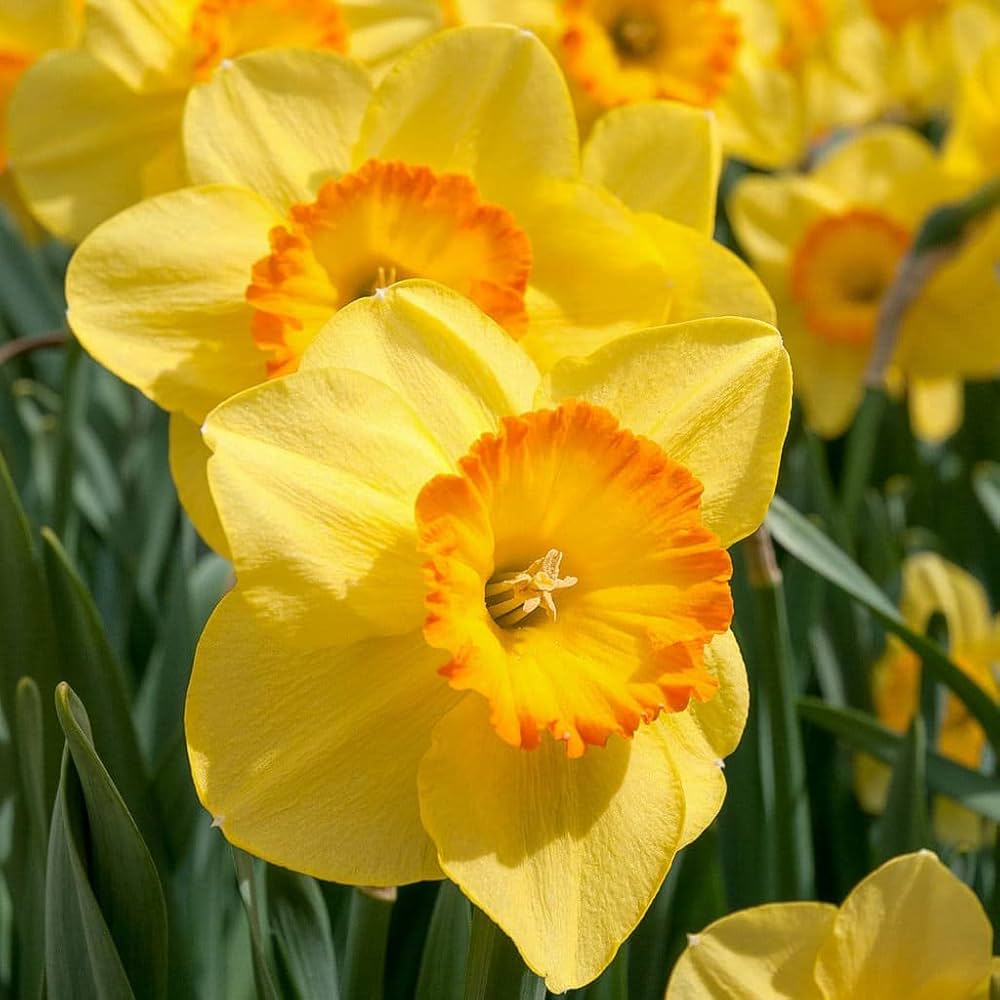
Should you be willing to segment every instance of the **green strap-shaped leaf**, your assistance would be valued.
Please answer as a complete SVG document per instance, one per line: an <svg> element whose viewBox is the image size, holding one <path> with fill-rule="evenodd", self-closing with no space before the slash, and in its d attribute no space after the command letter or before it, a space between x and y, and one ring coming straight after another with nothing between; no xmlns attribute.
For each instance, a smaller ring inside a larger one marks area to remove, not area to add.
<svg viewBox="0 0 1000 1000"><path fill-rule="evenodd" d="M1000 533L1000 463L994 462L982 462L975 468L972 478L973 487L982 507L995 529Z"/></svg>
<svg viewBox="0 0 1000 1000"><path fill-rule="evenodd" d="M902 741L892 775L885 807L879 825L876 843L879 860L884 861L897 855L911 852L930 846L927 806L926 768L926 727L922 716L918 713L914 717L908 733Z"/></svg>
<svg viewBox="0 0 1000 1000"><path fill-rule="evenodd" d="M774 538L791 554L836 587L866 607L887 630L894 633L920 656L926 669L957 696L982 726L995 750L1000 752L1000 709L961 669L954 664L937 644L909 628L889 599L852 559L832 542L830 538L801 514L776 495L772 503L765 523Z"/></svg>
<svg viewBox="0 0 1000 1000"><path fill-rule="evenodd" d="M44 986L44 918L45 878L48 835L48 809L45 790L44 729L41 694L33 679L25 677L17 685L14 727L20 785L20 798L15 819L15 849L19 871L18 900L16 926L19 959L18 978L20 997L42 998Z"/></svg>
<svg viewBox="0 0 1000 1000"><path fill-rule="evenodd" d="M46 971L50 996L108 1000L131 998L158 1000L167 993L167 919L163 893L154 863L124 802L94 748L89 719L82 703L65 683L56 692L56 711L67 740L49 843L46 901Z"/></svg>
<svg viewBox="0 0 1000 1000"><path fill-rule="evenodd" d="M462 1000L466 973L466 963L471 925L471 905L454 883L446 880L440 884L423 953L415 1000Z"/></svg>
<svg viewBox="0 0 1000 1000"><path fill-rule="evenodd" d="M53 615L58 624L56 636L61 676L88 706L93 722L97 751L149 847L159 867L166 867L161 825L152 800L145 762L140 753L122 671L111 650L92 599L70 562L57 538L43 528L43 557Z"/></svg>
<svg viewBox="0 0 1000 1000"><path fill-rule="evenodd" d="M319 887L312 878L269 864L266 871L268 910L274 942L275 961L285 987L284 996L300 1000L338 1000L339 994L336 963L329 915Z"/></svg>
<svg viewBox="0 0 1000 1000"><path fill-rule="evenodd" d="M260 885L254 857L233 846L232 851L239 889L246 911L249 927L256 988L259 1000L278 1000L279 995L271 973L271 956L265 895Z"/></svg>
<svg viewBox="0 0 1000 1000"><path fill-rule="evenodd" d="M896 763L902 748L903 738L880 724L869 715L853 709L833 707L816 698L804 697L799 700L799 714L805 720L831 733L856 750L863 751L891 766ZM927 784L933 792L944 795L989 819L1000 823L1000 783L994 778L968 769L931 751L925 755Z"/></svg>

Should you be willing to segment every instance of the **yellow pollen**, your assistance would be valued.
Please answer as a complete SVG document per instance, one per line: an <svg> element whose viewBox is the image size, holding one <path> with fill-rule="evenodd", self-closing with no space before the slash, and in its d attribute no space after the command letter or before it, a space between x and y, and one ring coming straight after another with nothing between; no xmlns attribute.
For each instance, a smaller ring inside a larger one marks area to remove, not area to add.
<svg viewBox="0 0 1000 1000"><path fill-rule="evenodd" d="M515 573L503 573L493 576L485 587L486 605L494 621L502 627L509 628L519 624L541 606L553 622L558 614L552 594L556 591L574 586L578 581L575 576L559 577L563 553L553 547L542 557L533 561L526 570Z"/></svg>

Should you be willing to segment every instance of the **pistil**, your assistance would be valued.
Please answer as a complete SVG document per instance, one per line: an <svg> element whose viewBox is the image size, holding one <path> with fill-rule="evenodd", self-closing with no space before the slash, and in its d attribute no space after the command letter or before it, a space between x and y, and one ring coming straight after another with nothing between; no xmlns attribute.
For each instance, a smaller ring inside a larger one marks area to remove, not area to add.
<svg viewBox="0 0 1000 1000"><path fill-rule="evenodd" d="M544 609L546 615L554 621L558 614L552 594L556 591L574 586L578 581L575 576L560 577L563 553L553 547L542 557L533 561L524 571L498 574L491 578L485 588L486 605L492 617L501 627L509 628L519 624L540 607Z"/></svg>

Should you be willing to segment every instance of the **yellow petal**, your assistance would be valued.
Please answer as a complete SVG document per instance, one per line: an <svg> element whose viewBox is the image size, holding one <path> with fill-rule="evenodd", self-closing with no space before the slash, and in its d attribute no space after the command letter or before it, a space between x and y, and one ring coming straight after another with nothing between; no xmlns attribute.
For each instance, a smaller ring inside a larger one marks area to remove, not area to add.
<svg viewBox="0 0 1000 1000"><path fill-rule="evenodd" d="M689 944L676 963L667 988L666 1000L818 1000L823 997L813 977L813 966L816 955L829 932L837 910L825 903L794 902L765 905L739 911L718 920L699 933L689 935Z"/></svg>
<svg viewBox="0 0 1000 1000"><path fill-rule="evenodd" d="M966 649L987 636L991 627L989 600L981 583L966 571L931 552L924 552L907 558L903 565L903 582L900 609L906 622L917 631L924 632L932 616L939 611L944 615L948 630L949 648Z"/></svg>
<svg viewBox="0 0 1000 1000"><path fill-rule="evenodd" d="M979 225L954 256L946 260L927 282L909 309L902 322L894 362L908 374L932 378L943 377L993 378L1000 367L1000 338L996 334L1000 319L1000 282L997 278L997 262L1000 258L1000 212L996 212ZM951 335L961 330L961 336Z"/></svg>
<svg viewBox="0 0 1000 1000"><path fill-rule="evenodd" d="M870 129L837 146L815 166L810 175L812 180L840 194L852 205L869 205L915 228L927 213L946 193L933 146L908 127L887 125Z"/></svg>
<svg viewBox="0 0 1000 1000"><path fill-rule="evenodd" d="M184 95L175 92L143 95L129 90L117 77L84 51L54 52L31 67L21 80L9 106L8 137L11 164L26 202L45 227L62 239L78 242L102 221L142 199L185 183L179 131Z"/></svg>
<svg viewBox="0 0 1000 1000"><path fill-rule="evenodd" d="M213 411L206 422L205 439L214 454L209 464L209 482L231 547L239 581L257 612L292 644L342 644L378 634L397 634L419 628L424 618L424 588L416 542L414 503L419 490L431 477L454 467L410 408L391 389L359 373L331 368L298 373L251 389Z"/></svg>
<svg viewBox="0 0 1000 1000"><path fill-rule="evenodd" d="M755 264L761 261L784 263L810 225L823 216L841 211L846 205L845 198L803 176L782 176L770 177L752 175L737 183L727 202L730 221L739 242Z"/></svg>
<svg viewBox="0 0 1000 1000"><path fill-rule="evenodd" d="M579 759L569 759L562 744L546 738L536 750L524 751L503 743L490 726L486 700L472 695L439 723L419 772L419 794L424 825L437 846L439 863L447 875L510 936L528 965L543 977L554 994L589 983L605 968L651 902L675 855L684 821L683 793L661 730L656 724L642 727L629 742L613 736L605 748L594 748Z"/></svg>
<svg viewBox="0 0 1000 1000"><path fill-rule="evenodd" d="M892 772L888 766L866 754L859 754L854 757L854 790L862 810L877 816L885 809Z"/></svg>
<svg viewBox="0 0 1000 1000"><path fill-rule="evenodd" d="M442 655L426 646L419 633L366 640L350 645L293 651L261 627L238 589L218 606L200 640L187 698L185 728L192 773L200 800L232 843L273 863L324 879L363 885L392 885L440 877L433 845L421 826L416 781L418 764L430 743L431 729L458 697L435 672Z"/></svg>
<svg viewBox="0 0 1000 1000"><path fill-rule="evenodd" d="M340 4L349 29L349 55L370 68L379 67L392 61L427 35L442 27L443 17L441 0L380 0L376 3L366 0L341 0Z"/></svg>
<svg viewBox="0 0 1000 1000"><path fill-rule="evenodd" d="M265 355L255 346L250 333L251 311L244 298L252 264L269 252L268 231L279 219L265 203L248 191L220 186L181 190L143 203L105 223L78 249L66 275L70 323L79 340L96 359L169 411L181 411L197 423L221 400L265 378Z"/></svg>
<svg viewBox="0 0 1000 1000"><path fill-rule="evenodd" d="M9 44L11 50L25 53L40 54L52 48L63 48L72 46L79 33L81 12L75 0L0 0L0 47L6 48Z"/></svg>
<svg viewBox="0 0 1000 1000"><path fill-rule="evenodd" d="M608 408L624 426L655 441L671 457L686 466L703 484L702 513L706 525L719 535L725 547L750 533L760 524L773 495L780 453L790 412L791 376L788 360L776 330L762 323L730 317L695 321L648 330L615 340L583 360L562 362L549 376L549 391L553 399L580 398Z"/></svg>
<svg viewBox="0 0 1000 1000"><path fill-rule="evenodd" d="M932 806L932 820L935 839L961 852L975 851L993 844L996 834L996 825L975 812L943 796L935 796Z"/></svg>
<svg viewBox="0 0 1000 1000"><path fill-rule="evenodd" d="M714 117L706 111L677 103L659 101L631 105L611 111L597 121L583 150L583 176L590 182L607 187L633 211L654 213L711 235L715 219L716 195L721 168L721 145Z"/></svg>
<svg viewBox="0 0 1000 1000"><path fill-rule="evenodd" d="M919 439L934 443L942 442L954 434L961 426L964 414L964 387L961 381L954 379L930 379L912 378L908 384L907 397L911 427Z"/></svg>
<svg viewBox="0 0 1000 1000"><path fill-rule="evenodd" d="M415 280L397 283L375 297L359 300L340 311L318 336L302 358L301 370L335 367L363 372L393 389L412 408L445 451L455 460L468 452L472 443L483 433L496 430L499 417L530 411L540 376L529 359L506 332L461 295L441 285Z"/></svg>
<svg viewBox="0 0 1000 1000"><path fill-rule="evenodd" d="M473 177L485 199L505 205L516 204L538 176L574 177L578 169L578 142L572 105L566 85L552 56L534 35L510 27L486 26L456 29L433 36L399 60L380 85L365 120L355 158L357 164L371 157L425 165L438 172L463 172Z"/></svg>
<svg viewBox="0 0 1000 1000"><path fill-rule="evenodd" d="M136 91L180 87L190 78L191 52L188 24L189 16L197 4L195 0L87 0L84 44L88 50L131 89Z"/></svg>
<svg viewBox="0 0 1000 1000"><path fill-rule="evenodd" d="M774 303L758 277L739 257L725 247L700 233L666 219L645 215L641 223L657 245L673 291L669 317L671 323L711 316L738 316L775 324L776 318Z"/></svg>
<svg viewBox="0 0 1000 1000"><path fill-rule="evenodd" d="M888 1000L940 1000L945 997L969 997L990 976L992 928L977 897L928 850L891 859L856 886L841 906L832 929L817 957L816 978L826 996L879 997Z"/></svg>
<svg viewBox="0 0 1000 1000"><path fill-rule="evenodd" d="M229 547L210 491L207 474L207 464L212 454L202 437L200 426L180 413L172 413L169 422L169 458L171 473L181 503L202 539L215 551L226 558L230 558Z"/></svg>
<svg viewBox="0 0 1000 1000"><path fill-rule="evenodd" d="M629 211L610 194L592 186L567 182L555 182L535 187L530 203L520 206L518 220L531 238L534 259L531 281L525 300L531 325L520 343L543 372L565 356L584 356L617 336L662 323L667 319L673 294L672 282L656 244L643 225L643 218Z"/></svg>
<svg viewBox="0 0 1000 1000"><path fill-rule="evenodd" d="M359 65L336 54L316 51L271 49L255 52L219 66L209 82L191 91L183 123L189 170L193 183L229 183L250 188L282 211L293 203L312 201L321 182L350 170L352 149L371 94L371 81Z"/></svg>
<svg viewBox="0 0 1000 1000"><path fill-rule="evenodd" d="M685 846L697 838L716 817L725 797L724 758L736 748L744 731L749 703L749 694L746 670L736 639L730 631L715 637L705 650L705 662L710 674L718 680L719 686L714 696L704 703L692 699L685 711L661 715L659 722L684 791L685 820L679 846Z"/></svg>

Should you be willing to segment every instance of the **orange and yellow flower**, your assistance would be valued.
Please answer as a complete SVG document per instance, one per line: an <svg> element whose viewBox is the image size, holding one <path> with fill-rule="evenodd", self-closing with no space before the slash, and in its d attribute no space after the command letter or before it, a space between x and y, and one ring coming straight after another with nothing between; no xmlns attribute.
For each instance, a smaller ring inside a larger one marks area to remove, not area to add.
<svg viewBox="0 0 1000 1000"><path fill-rule="evenodd" d="M586 354L618 335L660 323L720 314L773 320L771 301L750 269L710 238L720 154L711 123L699 112L662 102L615 111L599 124L581 155L569 95L553 59L535 38L510 27L471 27L438 34L401 59L375 90L356 64L329 53L261 52L240 58L190 95L186 123L186 153L195 186L148 200L104 224L81 245L70 266L67 283L71 327L98 360L172 412L171 460L183 501L205 537L222 546L204 476L205 452L196 430L213 406L242 389L293 370L323 322L351 301L413 276L435 280L467 296L518 340L543 369L565 356ZM675 143L678 154L666 165L661 156L664 142Z"/></svg>
<svg viewBox="0 0 1000 1000"><path fill-rule="evenodd" d="M376 4L351 0L88 0L84 32L78 49L52 54L25 73L11 105L10 142L16 180L31 210L47 229L66 240L79 241L101 222L142 199L186 184L181 127L187 96L235 58L251 51L280 47L344 53L377 70L442 23L435 0L397 0Z"/></svg>
<svg viewBox="0 0 1000 1000"><path fill-rule="evenodd" d="M581 122L587 127L601 111L635 102L666 98L712 110L718 117L726 152L767 168L798 163L811 143L835 126L863 122L879 112L879 95L866 54L875 32L857 18L845 18L840 0L582 0L452 0L453 16L463 22L508 21L529 27L545 39L567 73Z"/></svg>
<svg viewBox="0 0 1000 1000"><path fill-rule="evenodd" d="M797 902L772 904L739 911L714 922L699 934L689 934L689 944L673 969L665 1000L936 1000L987 1000L990 990L993 933L990 921L976 895L927 850L892 858L856 886L838 908L825 903Z"/></svg>
<svg viewBox="0 0 1000 1000"><path fill-rule="evenodd" d="M185 731L199 797L231 842L277 864L349 884L388 885L447 876L510 935L528 963L555 993L593 980L636 925L680 850L711 823L726 793L721 761L738 742L747 712L746 676L731 623L728 546L758 525L772 496L790 406L790 370L776 330L755 320L701 319L620 337L584 359L562 361L543 378L520 344L457 292L424 281L404 281L339 311L306 351L296 372L248 390L213 411L205 425L211 483L233 556L238 585L216 610L200 642L187 702Z"/></svg>
<svg viewBox="0 0 1000 1000"><path fill-rule="evenodd" d="M944 161L948 170L968 184L982 183L1000 175L1000 40L984 51L972 71L963 77L952 125L945 142Z"/></svg>
<svg viewBox="0 0 1000 1000"><path fill-rule="evenodd" d="M927 629L934 614L942 614L947 624L949 654L954 662L992 698L1000 702L1000 617L991 617L987 595L982 585L970 574L931 552L910 557L904 562L900 610L907 624L918 633ZM906 732L920 706L921 670L920 656L891 636L884 654L873 669L873 705L882 724L897 732ZM945 700L935 747L941 755L971 769L978 770L983 766L986 735L958 698L949 694ZM942 841L968 849L980 846L989 830L988 821L940 796L935 800L933 817L936 835ZM867 757L860 757L857 763L856 776L859 799L868 811L879 814L885 806L889 779L888 769Z"/></svg>
<svg viewBox="0 0 1000 1000"><path fill-rule="evenodd" d="M734 187L729 206L732 228L777 304L779 322L796 372L796 388L807 422L819 433L830 438L847 430L862 396L864 373L874 348L880 308L914 236L928 212L962 189L947 174L930 144L902 126L884 126L870 129L832 149L808 174L746 177ZM995 278L995 263L1000 250L1000 213L995 213L978 226L962 247L937 268L921 289L902 319L890 371L907 385L912 427L920 438L937 442L955 432L963 417L962 379L991 377L1000 367L1000 339L994 335L1000 319L1000 287Z"/></svg>

